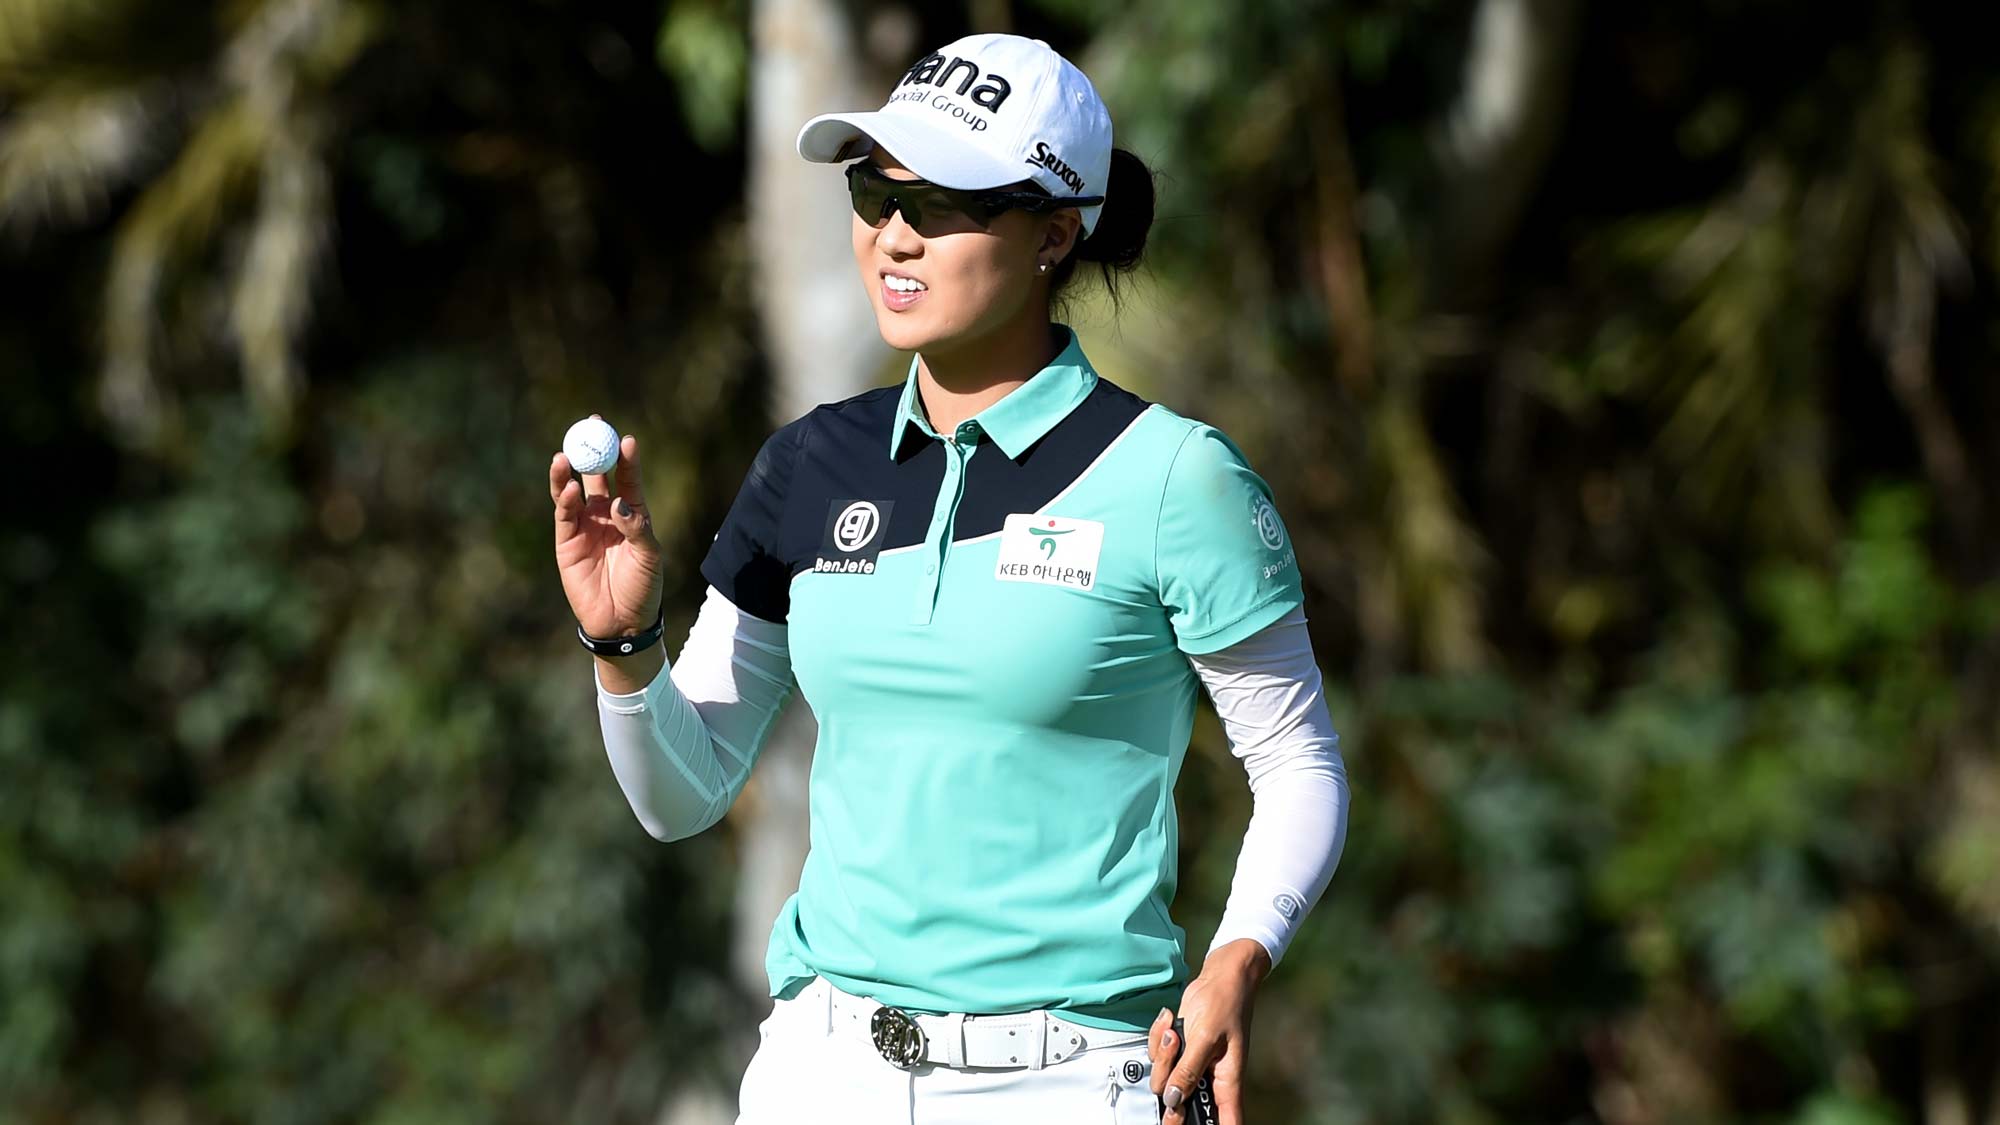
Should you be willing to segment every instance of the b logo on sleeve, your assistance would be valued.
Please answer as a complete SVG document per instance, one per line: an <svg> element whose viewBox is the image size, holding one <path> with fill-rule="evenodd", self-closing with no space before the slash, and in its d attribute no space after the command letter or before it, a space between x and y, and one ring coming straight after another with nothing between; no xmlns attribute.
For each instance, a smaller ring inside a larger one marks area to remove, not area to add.
<svg viewBox="0 0 2000 1125"><path fill-rule="evenodd" d="M1267 581L1293 565L1296 556L1288 548L1287 535L1273 505L1267 499L1258 496L1252 506L1252 521L1263 545L1269 552L1283 552L1276 560L1263 563L1260 568L1261 578Z"/></svg>
<svg viewBox="0 0 2000 1125"><path fill-rule="evenodd" d="M995 575L996 580L1041 583L1088 591L1094 585L1104 534L1102 522L1054 516L1016 513L1007 515L1002 531Z"/></svg>
<svg viewBox="0 0 2000 1125"><path fill-rule="evenodd" d="M1282 549L1285 544L1285 532L1273 505L1266 499L1259 497L1253 507L1253 521L1265 547L1272 550Z"/></svg>

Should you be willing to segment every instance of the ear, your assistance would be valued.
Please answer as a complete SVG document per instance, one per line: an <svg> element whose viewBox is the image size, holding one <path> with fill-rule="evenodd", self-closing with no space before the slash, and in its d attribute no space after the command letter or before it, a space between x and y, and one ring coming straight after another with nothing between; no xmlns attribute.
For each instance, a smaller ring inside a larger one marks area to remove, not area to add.
<svg viewBox="0 0 2000 1125"><path fill-rule="evenodd" d="M1082 230L1080 213L1071 207L1049 213L1043 229L1043 238L1037 252L1037 260L1049 262L1053 266L1068 257L1082 236Z"/></svg>

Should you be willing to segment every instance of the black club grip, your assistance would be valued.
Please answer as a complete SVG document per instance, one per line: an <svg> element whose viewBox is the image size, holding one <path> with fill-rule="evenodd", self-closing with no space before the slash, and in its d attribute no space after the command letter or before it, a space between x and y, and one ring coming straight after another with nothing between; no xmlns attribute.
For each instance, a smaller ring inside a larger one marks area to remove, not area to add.
<svg viewBox="0 0 2000 1125"><path fill-rule="evenodd" d="M1219 1125L1219 1116L1212 1083L1212 1074L1204 1072L1196 1081L1194 1090L1186 1092L1182 1105L1188 1125ZM1177 1017L1172 1025L1177 1047L1173 1062L1169 1067L1170 1073L1184 1051L1187 1043L1183 1020Z"/></svg>

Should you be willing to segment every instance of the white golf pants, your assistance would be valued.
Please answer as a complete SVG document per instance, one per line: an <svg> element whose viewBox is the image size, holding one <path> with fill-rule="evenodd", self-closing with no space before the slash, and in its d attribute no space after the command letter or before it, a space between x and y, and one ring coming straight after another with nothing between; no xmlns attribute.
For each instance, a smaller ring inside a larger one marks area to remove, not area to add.
<svg viewBox="0 0 2000 1125"><path fill-rule="evenodd" d="M737 1125L989 1125L1019 1121L1050 1125L1159 1125L1158 1101L1150 1088L1151 1067L1145 1040L1126 1033L1073 1029L1084 1040L1073 1054L1038 1070L1027 1067L950 1066L925 1062L907 1071L886 1060L872 1043L866 1020L836 1015L835 989L821 977L790 1000L779 999L760 1028L760 1044L743 1076Z"/></svg>

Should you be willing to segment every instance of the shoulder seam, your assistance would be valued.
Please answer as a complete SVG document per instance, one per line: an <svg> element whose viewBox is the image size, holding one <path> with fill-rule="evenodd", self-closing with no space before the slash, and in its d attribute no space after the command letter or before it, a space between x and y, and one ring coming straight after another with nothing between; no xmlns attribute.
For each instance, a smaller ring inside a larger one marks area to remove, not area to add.
<svg viewBox="0 0 2000 1125"><path fill-rule="evenodd" d="M1160 552L1160 529L1164 514L1165 497L1180 456L1189 440L1199 430L1199 424L1191 424L1177 444L1163 476L1155 517L1154 548L1154 564L1155 590L1164 605L1164 587L1160 574L1159 562Z"/></svg>
<svg viewBox="0 0 2000 1125"><path fill-rule="evenodd" d="M1208 424L1182 414L1165 404L1148 400L1141 400L1147 403L1146 409L1150 411L1158 411L1168 419L1188 427L1191 432L1202 428Z"/></svg>
<svg viewBox="0 0 2000 1125"><path fill-rule="evenodd" d="M900 395L902 384L890 384L865 390L837 401L819 404L802 416L803 419L821 411L839 412L856 405L870 404L892 393Z"/></svg>
<svg viewBox="0 0 2000 1125"><path fill-rule="evenodd" d="M1143 409L1161 405L1153 400L1148 399L1100 373L1096 373L1096 385L1103 387L1110 392L1127 396L1140 402Z"/></svg>
<svg viewBox="0 0 2000 1125"><path fill-rule="evenodd" d="M803 455L803 451L813 428L812 418L817 411L811 411L797 419L797 429L793 436L793 450L791 460L787 467L787 487L786 504L789 506L792 483Z"/></svg>

